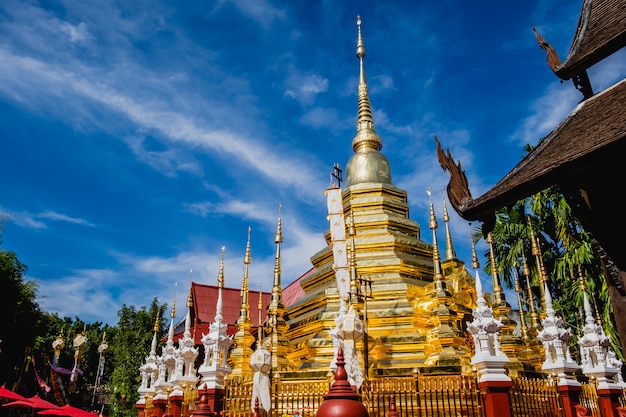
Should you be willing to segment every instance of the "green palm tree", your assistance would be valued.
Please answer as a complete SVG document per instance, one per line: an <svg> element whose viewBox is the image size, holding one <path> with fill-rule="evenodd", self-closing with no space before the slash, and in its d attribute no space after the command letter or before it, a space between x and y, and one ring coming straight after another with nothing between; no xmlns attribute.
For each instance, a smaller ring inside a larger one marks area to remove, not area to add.
<svg viewBox="0 0 626 417"><path fill-rule="evenodd" d="M581 307L583 303L583 295L581 287L581 278L585 285L588 296L596 308L606 334L610 337L613 349L621 357L622 353L613 317L606 280L599 259L594 252L590 238L574 215L564 196L557 187L553 186L515 204L500 210L496 213L496 221L492 233L494 240L494 252L502 285L510 289L514 288L514 272L521 280L525 280L522 261L526 260L529 268L531 285L536 310L542 312L541 297L543 292L541 268L542 264L547 284L553 300L554 308L567 324L575 336L572 340L572 352L578 354L577 337L585 323ZM527 294L523 294L525 312L529 311L528 303L531 298ZM491 266L489 262L485 267L486 272L490 274ZM531 146L526 146L525 151L533 150ZM533 237L535 241L535 250L533 251ZM521 288L527 288L525 283ZM477 237L482 235L478 232Z"/></svg>

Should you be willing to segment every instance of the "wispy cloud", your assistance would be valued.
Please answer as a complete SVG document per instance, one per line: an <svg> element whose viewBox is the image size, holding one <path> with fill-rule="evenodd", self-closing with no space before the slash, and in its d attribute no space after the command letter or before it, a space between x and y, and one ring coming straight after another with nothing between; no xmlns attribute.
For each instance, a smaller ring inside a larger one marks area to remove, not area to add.
<svg viewBox="0 0 626 417"><path fill-rule="evenodd" d="M48 224L43 220L51 220L51 221L78 225L90 227L95 227L95 225L84 219L75 217L68 216L68 215L48 210L40 213L30 213L23 211L10 211L0 206L0 218L4 218L9 221L19 226L31 229L44 229L48 228Z"/></svg>

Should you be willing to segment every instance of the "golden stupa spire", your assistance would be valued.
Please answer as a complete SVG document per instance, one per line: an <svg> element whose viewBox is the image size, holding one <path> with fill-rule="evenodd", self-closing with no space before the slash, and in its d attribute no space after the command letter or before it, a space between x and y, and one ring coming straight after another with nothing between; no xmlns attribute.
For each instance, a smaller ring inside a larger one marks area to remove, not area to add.
<svg viewBox="0 0 626 417"><path fill-rule="evenodd" d="M249 266L251 262L250 249L250 245L251 227L248 227L248 235L245 254L244 259L244 275L242 281L241 296L240 319L244 319L249 316L249 303L248 299L249 295Z"/></svg>
<svg viewBox="0 0 626 417"><path fill-rule="evenodd" d="M177 283L175 283L175 286L173 299L172 308L170 313L170 317L173 318L177 317L176 316L176 303L177 287Z"/></svg>
<svg viewBox="0 0 626 417"><path fill-rule="evenodd" d="M517 268L513 268L514 282L514 287L517 294L517 299L520 318L520 323L522 340L525 345L529 345L530 341L526 319L522 301L522 289L520 285Z"/></svg>
<svg viewBox="0 0 626 417"><path fill-rule="evenodd" d="M361 20L359 15L357 18L358 36L356 51L356 56L359 60L360 70L358 88L358 109L356 134L352 141L352 147L355 153L351 157L346 166L346 177L345 188L349 188L355 184L374 183L392 184L389 161L380 151L382 147L382 140L375 130L373 113L368 93L368 89L364 67L364 58L366 54L361 33Z"/></svg>
<svg viewBox="0 0 626 417"><path fill-rule="evenodd" d="M443 220L445 225L446 237L446 259L444 260L449 260L456 259L456 253L452 241L451 232L449 226L449 217L445 198L444 193L444 186L441 189L442 194L443 206Z"/></svg>
<svg viewBox="0 0 626 417"><path fill-rule="evenodd" d="M493 236L491 232L489 232L486 240L489 245L490 253L490 260L492 276L492 280L494 297L494 305L506 304L506 301L503 290L501 286L498 271L495 255L493 244L494 244Z"/></svg>
<svg viewBox="0 0 626 417"><path fill-rule="evenodd" d="M185 326L184 337L188 338L191 337L192 320L193 298L193 291L192 272L192 268L189 271L189 290L187 300L187 310L185 318ZM195 313L194 316L195 318Z"/></svg>
<svg viewBox="0 0 626 417"><path fill-rule="evenodd" d="M248 286L249 280L249 264L251 263L250 250L250 241L251 229L249 226L246 249L244 259L244 275L242 281L240 314L236 322L238 329L234 337L235 346L231 352L230 357L233 363L233 375L238 376L252 374L252 370L250 364L251 347L254 342L254 337L250 332L252 325L250 317L249 294L249 290Z"/></svg>
<svg viewBox="0 0 626 417"><path fill-rule="evenodd" d="M372 150L377 151L382 150L382 142L376 131L375 133L373 114L368 95L368 88L365 73L363 60L366 55L366 51L363 42L361 32L361 17L357 16L358 37L356 51L356 55L360 62L360 70L358 92L358 108L357 131L352 143L353 150L356 152L368 152Z"/></svg>
<svg viewBox="0 0 626 417"><path fill-rule="evenodd" d="M156 356L157 342L157 336L160 330L160 310L157 310L153 330L153 338L151 344L150 356Z"/></svg>
<svg viewBox="0 0 626 417"><path fill-rule="evenodd" d="M527 260L522 249L521 253L523 272L523 274L526 280L527 288L528 303L530 311L530 322L531 329L538 330L540 325L539 316L536 311L535 304L534 296L532 291L531 276L530 271Z"/></svg>
<svg viewBox="0 0 626 417"><path fill-rule="evenodd" d="M446 286L442 272L441 261L438 245L436 230L438 227L437 221L435 215L430 186L427 192L430 200L430 216L429 227L432 231L433 237L433 252L434 274L434 283L437 296L446 296L445 292Z"/></svg>
<svg viewBox="0 0 626 417"><path fill-rule="evenodd" d="M168 330L167 346L173 346L174 342L174 320L176 316L176 303L177 287L177 283L175 283L175 287L174 292L172 307L170 314L170 322Z"/></svg>
<svg viewBox="0 0 626 417"><path fill-rule="evenodd" d="M216 307L215 322L219 323L223 323L223 311L222 290L224 287L224 260L225 248L226 247L222 246L221 251L221 257L219 270L217 279L218 287L218 297Z"/></svg>
<svg viewBox="0 0 626 417"><path fill-rule="evenodd" d="M470 238L472 254L472 268L476 270L480 269L480 264L478 258L475 246L475 243L471 233L471 223L469 223L470 234Z"/></svg>
<svg viewBox="0 0 626 417"><path fill-rule="evenodd" d="M154 333L155 332L159 332L160 330L160 311L157 311L153 328Z"/></svg>
<svg viewBox="0 0 626 417"><path fill-rule="evenodd" d="M536 265L538 277L539 277L540 301L542 309L540 317L545 319L546 313L545 294L544 289L545 284L547 280L547 276L543 260L539 241L538 236L536 236L532 227L530 216L527 217L528 225L530 230L531 248L532 253L536 260Z"/></svg>
<svg viewBox="0 0 626 417"><path fill-rule="evenodd" d="M192 308L193 307L193 303L192 284L192 269L190 269L189 272L189 291L187 301L187 306L188 308Z"/></svg>
<svg viewBox="0 0 626 417"><path fill-rule="evenodd" d="M269 305L267 309L267 320L266 327L268 334L266 338L265 344L270 346L269 349L271 352L272 369L278 371L286 371L290 366L287 357L289 350L289 340L284 336L290 325L285 321L286 310L282 298L280 259L280 248L283 240L282 233L282 223L281 219L282 205L279 203L279 208L276 235L275 234L276 254L274 277L274 281ZM262 332L263 329L261 317L262 313L262 302L261 295L259 295L259 325ZM263 333L261 333L261 341L263 338Z"/></svg>
<svg viewBox="0 0 626 417"><path fill-rule="evenodd" d="M272 290L272 299L280 297L282 292L281 285L281 267L280 262L281 260L280 247L283 240L282 233L281 213L283 205L279 204L278 209L279 210L277 224L277 228L275 237L276 249L275 265L274 272L274 278Z"/></svg>
<svg viewBox="0 0 626 417"><path fill-rule="evenodd" d="M224 260L225 248L226 247L222 246L221 251L221 257L218 275L217 279L218 287L220 290L224 288Z"/></svg>

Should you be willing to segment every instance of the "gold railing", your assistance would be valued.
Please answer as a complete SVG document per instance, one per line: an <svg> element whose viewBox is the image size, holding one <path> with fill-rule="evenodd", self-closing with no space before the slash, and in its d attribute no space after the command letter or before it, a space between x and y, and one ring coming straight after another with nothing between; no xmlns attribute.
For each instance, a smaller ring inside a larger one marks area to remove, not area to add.
<svg viewBox="0 0 626 417"><path fill-rule="evenodd" d="M512 387L509 391L509 399L511 406L511 412L513 417L560 417L564 415L563 410L562 401L558 391L558 387L552 378L536 378L518 377L512 379L513 383Z"/></svg>
<svg viewBox="0 0 626 417"><path fill-rule="evenodd" d="M601 417L601 411L599 405L597 390L597 387L594 381L588 382L582 382L582 390L579 396L579 404L587 408L587 415L594 417Z"/></svg>
<svg viewBox="0 0 626 417"><path fill-rule="evenodd" d="M246 378L236 377L226 381L224 396L224 407L223 416L234 417L250 417L252 414L252 406L251 402L253 386L253 382L252 378Z"/></svg>
<svg viewBox="0 0 626 417"><path fill-rule="evenodd" d="M361 397L371 416L382 417L388 416L390 397L393 393L397 412L402 416L426 416L431 417L456 416L481 417L480 397L475 376L451 375L420 375L415 376L377 378L365 381L361 388ZM330 384L329 379L309 380L287 380L275 379L272 383L272 407L268 414L262 412L262 416L273 417L293 416L296 412L303 417L314 416L322 402L324 395L329 392ZM234 379L227 381L225 389L224 417L249 417L252 412L252 379Z"/></svg>
<svg viewBox="0 0 626 417"><path fill-rule="evenodd" d="M458 375L419 375L416 377L392 377L369 380L364 383L362 391L363 401L371 415L382 417L387 416L389 412L389 398L393 393L397 412L402 416L426 416L431 417L456 416L481 417L480 398L476 377L472 376Z"/></svg>
<svg viewBox="0 0 626 417"><path fill-rule="evenodd" d="M309 380L305 381L295 380L281 380L279 379L274 381L273 386L272 398L273 404L269 414L273 417L292 416L297 413L300 416L305 417L314 416L324 399L323 396L329 392L330 384L328 379Z"/></svg>

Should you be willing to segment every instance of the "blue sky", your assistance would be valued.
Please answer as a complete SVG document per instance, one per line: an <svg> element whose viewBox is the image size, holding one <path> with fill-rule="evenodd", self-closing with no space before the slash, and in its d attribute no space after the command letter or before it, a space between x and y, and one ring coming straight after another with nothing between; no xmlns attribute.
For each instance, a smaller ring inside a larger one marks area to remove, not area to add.
<svg viewBox="0 0 626 417"><path fill-rule="evenodd" d="M412 218L421 225L423 241L432 242L428 221L428 187L439 191L449 180L436 159L434 135L462 162L474 196L482 194L522 159L524 143L535 144L572 110L582 97L569 82L561 83L550 70L530 28L534 25L564 59L573 38L581 1L468 2L450 1L300 1L234 0L170 2L155 0L109 2L4 0L0 5L0 214L6 222L2 231L2 249L14 251L28 267L26 278L38 282L41 307L61 315L114 324L121 304L147 306L155 296L171 305L176 282L181 305L188 287L190 268L195 282L216 284L221 246L226 246L225 285L240 288L247 231L251 226L250 288L270 291L275 253L274 235L280 202L283 222L282 275L284 287L310 268L310 257L325 246L322 235L328 226L324 192L334 163L344 166L352 153L351 142L355 132L357 101L356 15L360 13L366 51L365 66L377 131L383 140L383 152L391 162L393 184L408 191ZM468 224L451 211L451 224L457 255L471 267ZM589 74L596 91L616 82L624 53ZM440 223L439 242L444 243L440 192L433 193Z"/></svg>

